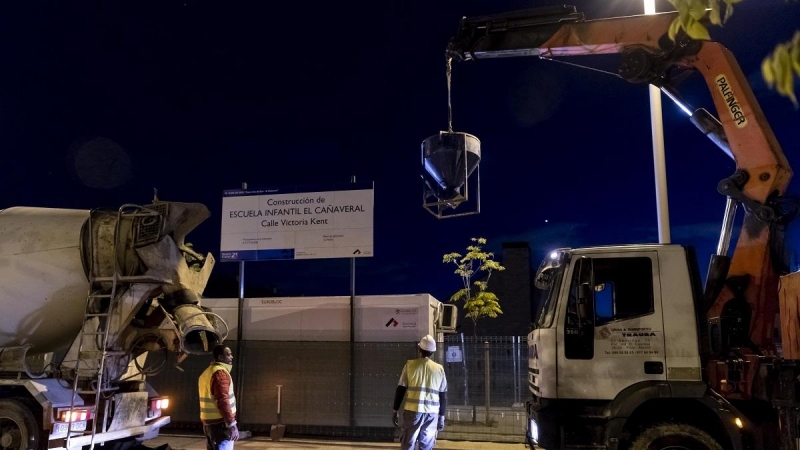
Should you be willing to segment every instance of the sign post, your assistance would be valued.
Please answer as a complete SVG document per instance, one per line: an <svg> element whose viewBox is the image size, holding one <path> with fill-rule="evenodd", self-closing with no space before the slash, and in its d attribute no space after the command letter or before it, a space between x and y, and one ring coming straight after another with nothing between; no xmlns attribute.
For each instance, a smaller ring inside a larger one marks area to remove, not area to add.
<svg viewBox="0 0 800 450"><path fill-rule="evenodd" d="M245 260L239 261L239 293L237 317L237 347L236 351L238 355L244 355L243 332L243 315L245 292ZM240 410L242 410L243 390L243 375L244 367L240 366L236 372L236 390L235 394ZM244 181L241 186L243 191L247 191L248 185ZM244 436L239 437L244 439Z"/></svg>
<svg viewBox="0 0 800 450"><path fill-rule="evenodd" d="M223 191L220 261L239 262L239 302L237 339L240 353L243 343L244 267L246 261L256 261L288 259L350 258L350 425L355 426L354 390L355 354L355 309L355 259L373 256L373 226L374 184L370 182L357 183L353 175L351 182L324 186L298 186L262 189L249 189L246 183L241 184L243 188ZM242 389L242 382L237 380L237 388Z"/></svg>
<svg viewBox="0 0 800 450"><path fill-rule="evenodd" d="M355 389L355 307L355 267L356 261L355 257L351 257L350 260L350 372L349 376L350 386L350 426L355 427L355 397L354 393ZM356 183L356 176L351 176L351 183Z"/></svg>

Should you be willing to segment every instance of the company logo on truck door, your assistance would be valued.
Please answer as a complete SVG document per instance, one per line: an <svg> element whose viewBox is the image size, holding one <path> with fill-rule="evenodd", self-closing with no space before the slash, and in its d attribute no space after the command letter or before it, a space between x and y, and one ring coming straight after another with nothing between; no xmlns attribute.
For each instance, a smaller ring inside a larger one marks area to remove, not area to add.
<svg viewBox="0 0 800 450"><path fill-rule="evenodd" d="M747 124L747 119L725 75L718 75L715 80L718 88L726 104L735 124L736 124L737 128L744 128Z"/></svg>
<svg viewBox="0 0 800 450"><path fill-rule="evenodd" d="M658 356L663 355L664 345L662 331L646 327L625 327L605 326L597 331L596 339L596 354L603 355L607 357L628 356Z"/></svg>

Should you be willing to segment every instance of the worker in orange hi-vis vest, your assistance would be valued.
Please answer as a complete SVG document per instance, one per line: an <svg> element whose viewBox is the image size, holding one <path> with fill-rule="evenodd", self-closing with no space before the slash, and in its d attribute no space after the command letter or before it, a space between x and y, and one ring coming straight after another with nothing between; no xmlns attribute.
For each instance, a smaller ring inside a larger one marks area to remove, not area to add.
<svg viewBox="0 0 800 450"><path fill-rule="evenodd" d="M430 356L436 351L436 343L432 335L425 335L418 344L419 358L407 361L402 371L396 391L393 406L393 419L395 426L401 426L401 450L412 450L418 442L420 450L430 450L434 447L437 431L444 430L447 401L447 382L443 366L431 360ZM402 417L398 417L398 412L405 396Z"/></svg>

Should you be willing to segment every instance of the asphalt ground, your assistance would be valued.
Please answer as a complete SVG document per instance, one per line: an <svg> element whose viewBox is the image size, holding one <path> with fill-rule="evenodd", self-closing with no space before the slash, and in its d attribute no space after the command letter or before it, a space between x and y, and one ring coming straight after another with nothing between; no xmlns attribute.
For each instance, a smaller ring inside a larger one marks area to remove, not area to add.
<svg viewBox="0 0 800 450"><path fill-rule="evenodd" d="M283 438L278 441L274 441L267 436L255 436L236 442L235 448L240 450L245 449L255 450L260 449L301 449L305 450L322 449L348 450L365 449L399 449L399 442L377 442L290 438ZM153 448L160 447L166 444L173 450L206 450L206 441L203 435L177 434L169 434L161 433L159 437L143 442L145 446ZM460 441L450 441L440 440L436 442L435 448L441 450L481 450L486 449L509 450L522 450L526 448L524 444Z"/></svg>

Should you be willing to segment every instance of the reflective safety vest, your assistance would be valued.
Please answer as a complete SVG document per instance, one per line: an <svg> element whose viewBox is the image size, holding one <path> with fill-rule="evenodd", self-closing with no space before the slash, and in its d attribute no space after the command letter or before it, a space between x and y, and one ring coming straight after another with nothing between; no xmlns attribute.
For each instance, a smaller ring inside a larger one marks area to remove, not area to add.
<svg viewBox="0 0 800 450"><path fill-rule="evenodd" d="M213 363L202 373L198 381L198 385L200 408L200 418L202 421L217 420L224 418L218 408L214 397L211 390L212 377L214 373L220 370L224 371L229 378L231 377L229 372L222 364ZM229 386L228 397L232 412L235 417L236 411L236 402L234 392L234 388L232 380Z"/></svg>
<svg viewBox="0 0 800 450"><path fill-rule="evenodd" d="M406 401L403 408L406 410L424 413L438 413L440 404L439 401L439 391L445 378L445 374L443 366L427 358L417 358L419 359L409 360L406 365L406 375L408 382L406 393Z"/></svg>

